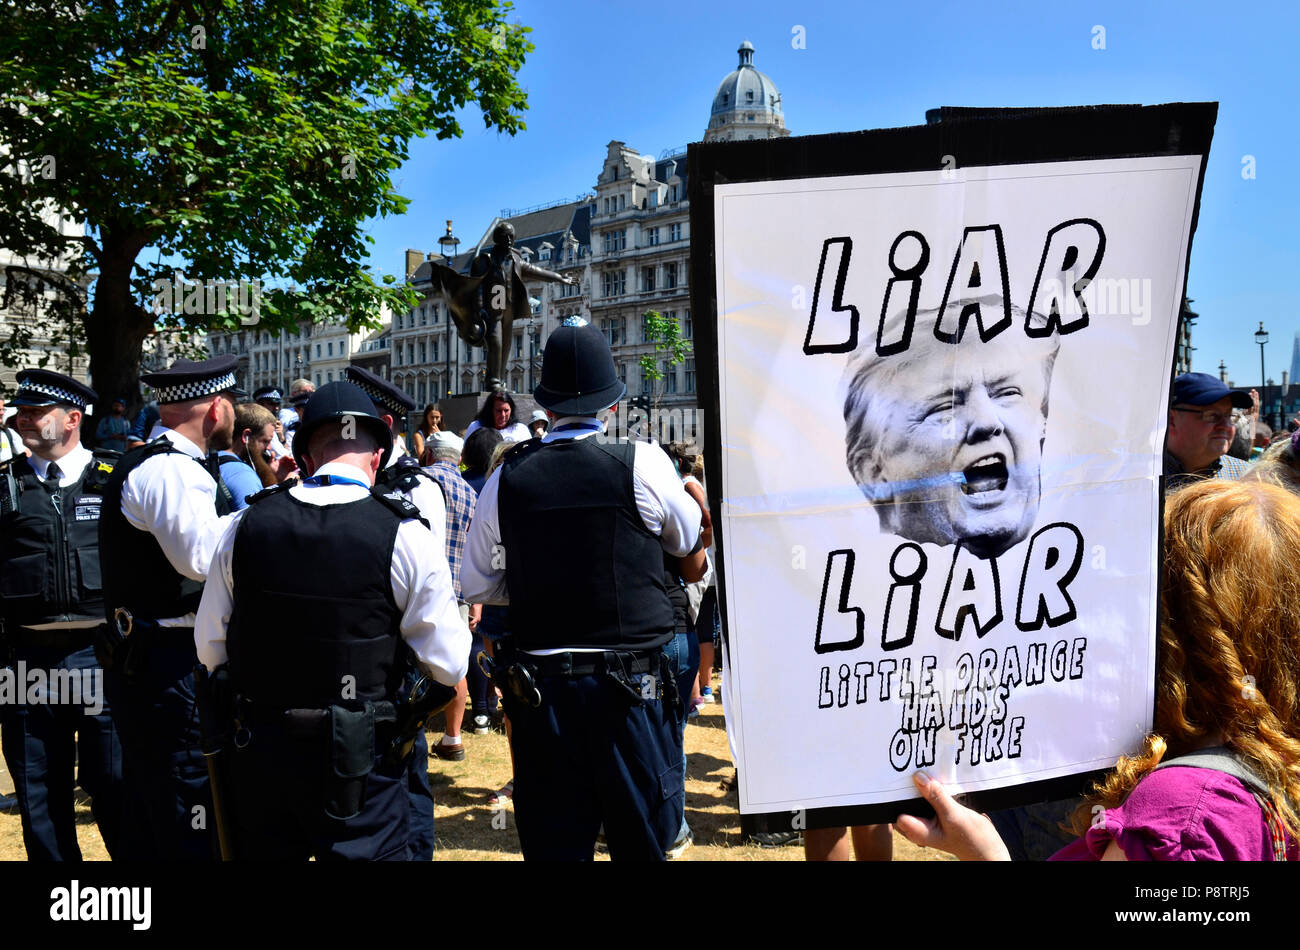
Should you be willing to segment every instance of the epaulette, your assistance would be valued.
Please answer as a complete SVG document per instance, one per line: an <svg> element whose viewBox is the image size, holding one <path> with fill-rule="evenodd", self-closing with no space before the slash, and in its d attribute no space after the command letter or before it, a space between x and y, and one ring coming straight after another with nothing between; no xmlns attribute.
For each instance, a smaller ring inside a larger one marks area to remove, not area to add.
<svg viewBox="0 0 1300 950"><path fill-rule="evenodd" d="M393 488L406 492L413 490L418 483L421 470L417 460L408 455L404 455L396 463L381 470L376 477L376 485L386 488Z"/></svg>
<svg viewBox="0 0 1300 950"><path fill-rule="evenodd" d="M419 508L399 492L395 491L387 491L382 487L376 484L371 491L371 495L400 518L404 520L418 520L428 528L429 524L422 516Z"/></svg>
<svg viewBox="0 0 1300 950"><path fill-rule="evenodd" d="M293 486L293 482L281 482L283 483L268 487L246 497L246 504L251 505L257 502L280 492L286 491Z"/></svg>
<svg viewBox="0 0 1300 950"><path fill-rule="evenodd" d="M541 447L543 441L539 438L533 438L528 440L516 443L504 452L501 458L502 462L520 457Z"/></svg>

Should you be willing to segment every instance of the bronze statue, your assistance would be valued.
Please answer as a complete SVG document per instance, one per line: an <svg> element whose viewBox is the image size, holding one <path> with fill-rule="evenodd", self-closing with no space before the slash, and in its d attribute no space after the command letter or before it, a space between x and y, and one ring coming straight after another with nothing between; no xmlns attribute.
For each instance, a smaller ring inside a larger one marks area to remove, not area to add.
<svg viewBox="0 0 1300 950"><path fill-rule="evenodd" d="M431 277L435 288L443 294L460 338L471 346L485 346L489 390L506 389L506 363L513 320L526 318L531 312L525 278L574 285L577 280L531 264L514 248L515 230L509 222L502 222L493 231L494 246L474 257L468 278L438 263L433 264Z"/></svg>

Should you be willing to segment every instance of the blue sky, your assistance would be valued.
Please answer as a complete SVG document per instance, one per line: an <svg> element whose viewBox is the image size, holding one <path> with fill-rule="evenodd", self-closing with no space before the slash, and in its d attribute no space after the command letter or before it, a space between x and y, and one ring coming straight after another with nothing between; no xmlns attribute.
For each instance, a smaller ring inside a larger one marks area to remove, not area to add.
<svg viewBox="0 0 1300 950"><path fill-rule="evenodd" d="M1270 377L1288 368L1300 311L1288 282L1300 272L1296 227L1300 201L1300 139L1293 118L1300 75L1300 6L1286 3L951 3L891 4L769 2L670 4L520 1L510 17L532 28L533 51L519 77L529 96L526 130L513 138L483 129L480 116L469 110L460 118L467 134L459 140L415 140L409 161L394 179L411 204L405 216L371 221L372 261L380 271L399 272L405 247L433 251L449 217L463 242L474 242L499 211L573 197L592 188L610 139L651 154L702 139L715 86L736 65L736 47L746 38L756 46L755 62L781 89L787 124L796 135L921 124L926 109L940 105L1027 106L1216 100L1220 106L1192 257L1188 292L1202 317L1194 332L1194 370L1216 373L1222 359L1236 384L1257 383L1260 357L1252 335L1262 319L1271 337L1265 353ZM1255 178L1242 178L1243 156L1254 156ZM1105 28L1105 49L1093 49L1094 26ZM792 46L795 26L804 27L805 49Z"/></svg>

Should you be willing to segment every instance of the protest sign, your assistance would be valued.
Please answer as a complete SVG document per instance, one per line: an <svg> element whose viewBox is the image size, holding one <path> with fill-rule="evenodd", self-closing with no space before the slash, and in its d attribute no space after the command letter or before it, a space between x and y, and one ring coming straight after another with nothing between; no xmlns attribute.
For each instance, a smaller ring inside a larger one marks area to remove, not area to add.
<svg viewBox="0 0 1300 950"><path fill-rule="evenodd" d="M695 312L717 315L700 346L714 355L705 406L717 413L707 449L727 630L726 711L739 767L742 811L753 813L860 805L858 820L889 818L914 794L910 775L921 767L987 806L1078 790L1083 779L1136 748L1152 724L1158 590L1161 451L1178 322L1214 106L1084 109L956 121L951 125L691 149Z"/></svg>

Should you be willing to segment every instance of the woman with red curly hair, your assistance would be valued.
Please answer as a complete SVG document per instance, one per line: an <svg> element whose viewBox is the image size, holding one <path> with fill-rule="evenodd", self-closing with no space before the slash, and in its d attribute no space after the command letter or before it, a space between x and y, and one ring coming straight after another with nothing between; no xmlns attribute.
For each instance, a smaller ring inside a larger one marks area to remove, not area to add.
<svg viewBox="0 0 1300 950"><path fill-rule="evenodd" d="M1138 754L1121 758L1074 815L1074 828L1083 836L1055 855L1053 860L1298 860L1300 804L1300 497L1267 482L1207 480L1176 492L1166 500L1155 728ZM968 860L1008 860L1007 850L988 818L958 804L938 782L919 772L913 782L935 809L935 819L899 816L897 829L916 844L936 847Z"/></svg>

